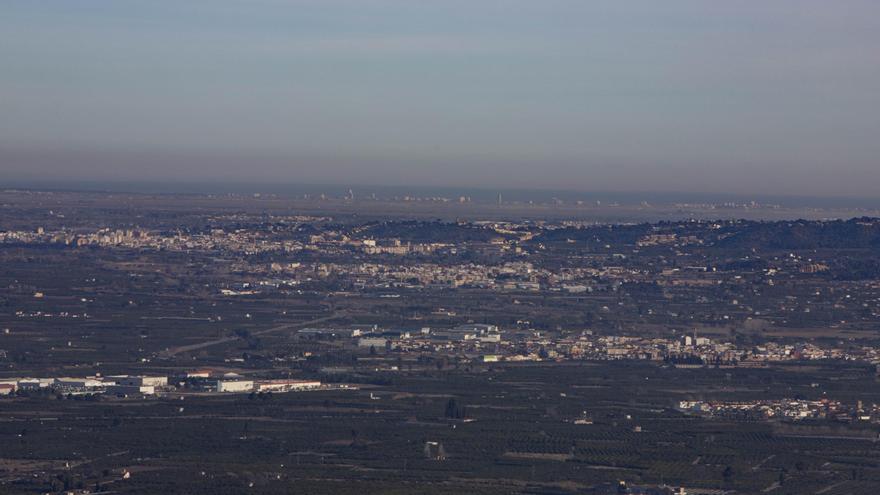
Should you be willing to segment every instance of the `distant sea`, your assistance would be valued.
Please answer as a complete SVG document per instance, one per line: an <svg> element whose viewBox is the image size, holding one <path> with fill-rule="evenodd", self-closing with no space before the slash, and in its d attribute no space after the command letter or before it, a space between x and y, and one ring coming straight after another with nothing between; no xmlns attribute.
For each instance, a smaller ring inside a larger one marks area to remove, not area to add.
<svg viewBox="0 0 880 495"><path fill-rule="evenodd" d="M670 205L680 203L714 204L731 203L743 204L754 202L764 205L778 205L788 208L824 208L880 209L880 198L800 196L778 195L780 196L691 192L584 191L537 189L499 189L464 187L396 186L320 184L249 183L215 182L118 182L96 181L0 181L0 189L21 189L50 191L135 193L150 194L270 194L293 198L308 195L314 197L324 194L328 197L343 197L351 191L358 198L394 199L406 197L444 197L452 199L467 197L476 202L497 202L499 193L503 202L523 202L548 203L557 200L567 203L578 201L607 204L636 205L644 202L657 205Z"/></svg>

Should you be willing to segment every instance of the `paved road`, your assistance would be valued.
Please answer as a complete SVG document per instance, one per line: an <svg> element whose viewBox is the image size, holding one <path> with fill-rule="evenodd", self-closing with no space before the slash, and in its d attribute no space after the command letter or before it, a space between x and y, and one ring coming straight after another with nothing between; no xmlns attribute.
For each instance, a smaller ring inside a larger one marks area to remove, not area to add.
<svg viewBox="0 0 880 495"><path fill-rule="evenodd" d="M239 340L239 336L229 336L200 343L170 348L160 352L158 356L162 358L169 358L181 353L194 351ZM342 316L343 312L336 312L331 315L303 322L289 323L250 333L254 336L260 336L275 332L286 330L302 328L336 319Z"/></svg>

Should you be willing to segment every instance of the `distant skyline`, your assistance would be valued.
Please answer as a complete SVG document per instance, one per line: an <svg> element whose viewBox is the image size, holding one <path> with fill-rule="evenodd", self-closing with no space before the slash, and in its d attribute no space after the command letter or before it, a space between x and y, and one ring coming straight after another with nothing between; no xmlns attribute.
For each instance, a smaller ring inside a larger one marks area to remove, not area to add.
<svg viewBox="0 0 880 495"><path fill-rule="evenodd" d="M794 0L719 2L700 0L544 0L335 0L59 1L8 0L0 19L0 181L181 181L498 188L631 191L880 197L880 3L870 0Z"/></svg>

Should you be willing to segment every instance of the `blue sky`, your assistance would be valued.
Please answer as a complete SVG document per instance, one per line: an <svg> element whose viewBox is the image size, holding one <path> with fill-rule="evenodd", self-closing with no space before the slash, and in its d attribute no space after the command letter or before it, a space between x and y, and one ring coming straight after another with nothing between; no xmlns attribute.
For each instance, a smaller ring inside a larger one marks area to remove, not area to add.
<svg viewBox="0 0 880 495"><path fill-rule="evenodd" d="M448 185L616 190L707 191L772 194L878 195L880 185L880 1L744 0L536 1L434 0L68 1L6 0L0 10L0 168L9 179L218 180Z"/></svg>

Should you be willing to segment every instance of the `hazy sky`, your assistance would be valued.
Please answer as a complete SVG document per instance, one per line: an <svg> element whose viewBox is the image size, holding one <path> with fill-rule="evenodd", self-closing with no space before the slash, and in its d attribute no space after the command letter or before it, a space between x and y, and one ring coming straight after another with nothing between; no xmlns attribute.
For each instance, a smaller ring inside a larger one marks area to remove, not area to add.
<svg viewBox="0 0 880 495"><path fill-rule="evenodd" d="M4 0L0 9L0 179L216 180L562 188L580 190L688 190L793 194L880 195L880 0L497 0L105 0Z"/></svg>

